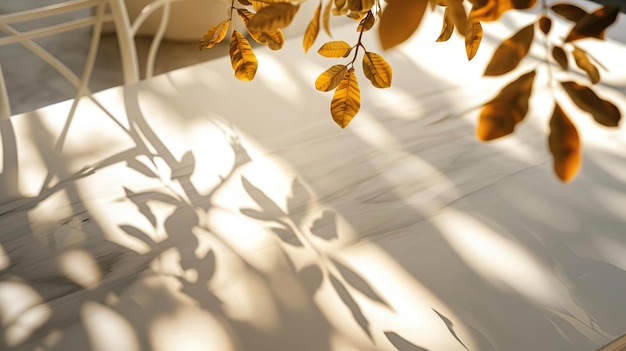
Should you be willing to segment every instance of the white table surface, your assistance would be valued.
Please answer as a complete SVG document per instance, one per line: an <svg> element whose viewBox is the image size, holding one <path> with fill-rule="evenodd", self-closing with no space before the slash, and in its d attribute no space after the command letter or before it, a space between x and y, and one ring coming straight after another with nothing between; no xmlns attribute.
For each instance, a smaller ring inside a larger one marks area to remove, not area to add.
<svg viewBox="0 0 626 351"><path fill-rule="evenodd" d="M132 86L115 88L95 95L109 114L85 98L69 120L70 101L1 121L2 159L0 202L0 349L49 350L426 350L593 351L626 331L626 167L624 126L615 130L599 127L558 93L557 97L583 131L584 163L580 175L570 184L561 184L553 174L546 144L547 122L553 103L541 80L536 84L531 113L512 137L480 144L473 135L479 106L515 74L500 79L480 80L482 69L493 51L495 39L487 36L476 58L467 64L461 37L444 44L433 42L439 32L438 19L435 23L397 50L383 54L394 67L394 86L386 90L372 89L361 75L362 111L344 131L333 124L328 108L332 95L313 90L314 77L338 61L302 53L299 39L289 41L281 54L258 49L260 68L254 83L236 81L227 57L176 71ZM625 18L610 31L608 44L580 43L599 57L611 72L596 89L626 111L626 45L613 41L626 33ZM489 32L503 37L536 15L515 14ZM545 55L538 46L516 74L523 73ZM334 30L337 39L357 40L353 27ZM374 33L365 42L370 50L379 52Z"/></svg>

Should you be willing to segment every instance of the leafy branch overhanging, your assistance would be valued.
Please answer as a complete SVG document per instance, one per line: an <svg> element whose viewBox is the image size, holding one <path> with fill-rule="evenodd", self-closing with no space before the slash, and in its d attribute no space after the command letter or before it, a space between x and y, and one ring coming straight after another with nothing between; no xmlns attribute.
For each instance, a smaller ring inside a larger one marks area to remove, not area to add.
<svg viewBox="0 0 626 351"><path fill-rule="evenodd" d="M363 34L377 26L378 38L383 49L388 50L406 41L418 28L426 11L443 7L441 32L436 41L445 42L456 32L465 38L465 45L468 61L478 52L483 35L482 23L499 20L506 11L523 10L540 6L540 13L534 22L520 29L497 46L484 72L484 76L500 76L512 72L528 54L539 33L543 38L546 57L542 63L547 66L553 88L563 90L578 108L590 114L597 123L607 127L617 127L621 119L621 112L615 104L598 96L590 86L579 82L557 80L552 76L553 63L563 71L582 70L587 76L591 86L602 80L598 67L603 68L600 62L575 43L586 38L604 40L606 29L616 21L619 11L617 5L606 5L589 12L572 3L563 2L549 6L545 0L493 0L320 0L303 35L302 45L305 53L313 46L321 29L331 38L330 16L348 16L357 22L358 41L352 45L340 39L325 42L316 52L327 58L346 58L348 62L333 65L319 75L315 82L315 89L325 92L334 91L330 106L331 117L342 128L346 128L360 110L360 88L355 72L355 64L360 56L363 73L375 88L389 88L392 82L392 66L379 54L367 50L362 41ZM252 81L258 68L258 62L250 44L243 34L234 29L234 13L238 16L252 39L258 43L267 45L271 50L279 50L283 47L285 39L281 29L289 26L305 0L231 0L230 17L207 30L200 43L200 49L208 49L224 40L230 29L230 57L235 77L243 81ZM536 67L504 86L493 98L482 105L476 131L477 138L483 142L509 135L527 115L536 73ZM548 148L552 155L554 172L560 180L566 182L572 180L578 172L582 163L581 144L577 129L555 98L549 125ZM573 23L569 33L557 43L549 37L554 15ZM577 69L569 64L572 58Z"/></svg>

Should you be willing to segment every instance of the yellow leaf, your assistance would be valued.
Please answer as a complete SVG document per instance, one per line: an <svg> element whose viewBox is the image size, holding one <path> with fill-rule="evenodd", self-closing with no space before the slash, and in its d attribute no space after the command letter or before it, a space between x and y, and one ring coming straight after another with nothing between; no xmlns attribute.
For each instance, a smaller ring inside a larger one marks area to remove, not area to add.
<svg viewBox="0 0 626 351"><path fill-rule="evenodd" d="M239 15L251 38L257 42L263 44L267 44L269 48L273 50L277 50L281 49L284 43L284 36L280 28L270 32L262 32L250 30L248 26L249 20L255 15L249 11L245 9L236 9Z"/></svg>
<svg viewBox="0 0 626 351"><path fill-rule="evenodd" d="M375 23L375 18L371 11L368 11L365 17L360 22L358 27L357 28L357 32L367 31L371 29Z"/></svg>
<svg viewBox="0 0 626 351"><path fill-rule="evenodd" d="M230 47L230 56L231 62L236 78L243 81L251 81L255 76L258 65L256 57L250 46L249 42L245 39L241 33L235 30L231 36Z"/></svg>
<svg viewBox="0 0 626 351"><path fill-rule="evenodd" d="M347 72L347 66L339 64L331 67L327 70L318 76L315 82L315 86L317 90L326 92L335 89L339 84L342 79Z"/></svg>
<svg viewBox="0 0 626 351"><path fill-rule="evenodd" d="M319 5L315 11L312 19L308 25L303 38L303 48L306 53L315 41L319 32L320 26L320 15L322 8L322 2L320 1Z"/></svg>
<svg viewBox="0 0 626 351"><path fill-rule="evenodd" d="M509 134L514 131L516 125L524 119L528 111L530 97L535 76L535 71L531 71L521 76L517 79L503 88L497 96L483 106L479 117L479 121L476 132L478 139L482 141L492 140Z"/></svg>
<svg viewBox="0 0 626 351"><path fill-rule="evenodd" d="M590 37L600 39L604 39L606 28L615 22L620 9L618 5L605 5L605 6L597 10L582 17L571 30L564 41L569 42Z"/></svg>
<svg viewBox="0 0 626 351"><path fill-rule="evenodd" d="M334 5L335 5L332 11L333 15L337 16L342 15L344 15L348 13L347 2L347 0L334 0Z"/></svg>
<svg viewBox="0 0 626 351"><path fill-rule="evenodd" d="M344 41L332 41L324 44L318 49L318 53L323 56L329 58L334 58L347 57L350 53L352 49L351 45Z"/></svg>
<svg viewBox="0 0 626 351"><path fill-rule="evenodd" d="M538 25L541 31L546 35L550 32L552 26L552 22L550 18L547 17L542 15L539 20L538 23Z"/></svg>
<svg viewBox="0 0 626 351"><path fill-rule="evenodd" d="M551 8L557 15L572 22L577 22L585 16L587 15L587 12L579 7L572 4L564 3L557 3L559 4L552 5Z"/></svg>
<svg viewBox="0 0 626 351"><path fill-rule="evenodd" d="M375 2L375 0L348 0L347 2L347 6L350 11L355 12L365 12L370 10L373 6Z"/></svg>
<svg viewBox="0 0 626 351"><path fill-rule="evenodd" d="M329 37L333 37L332 36L330 29L330 15L332 7L333 1L329 0L327 4L324 9L322 17L323 25L325 31Z"/></svg>
<svg viewBox="0 0 626 351"><path fill-rule="evenodd" d="M440 34L436 41L439 42L444 42L448 40L451 36L454 30L454 24L451 19L449 15L449 10L446 8L444 12L443 19L442 29Z"/></svg>
<svg viewBox="0 0 626 351"><path fill-rule="evenodd" d="M591 114L595 121L602 125L609 127L617 127L621 118L621 114L618 108L610 102L602 99L595 94L590 88L583 86L571 81L567 81L565 82L561 82L562 87L564 88L574 103L581 109Z"/></svg>
<svg viewBox="0 0 626 351"><path fill-rule="evenodd" d="M554 170L560 180L567 182L573 179L577 173L582 162L579 137L576 128L558 104L556 104L550 122L550 132L548 140L550 151L553 157L553 164Z"/></svg>
<svg viewBox="0 0 626 351"><path fill-rule="evenodd" d="M360 108L360 91L356 76L354 72L354 68L350 68L345 74L339 85L335 91L331 104L331 114L334 120L341 128L345 128L351 121L358 112Z"/></svg>
<svg viewBox="0 0 626 351"><path fill-rule="evenodd" d="M205 32L201 41L200 46L199 44L200 49L206 49L211 48L215 45L222 41L225 37L230 23L230 19L228 19L212 27L206 32Z"/></svg>
<svg viewBox="0 0 626 351"><path fill-rule="evenodd" d="M469 61L473 58L477 52L481 42L483 34L482 26L480 22L472 19L468 23L469 28L466 32L465 41L466 53Z"/></svg>
<svg viewBox="0 0 626 351"><path fill-rule="evenodd" d="M381 15L379 26L379 39L382 47L385 51L407 40L416 30L421 22L423 16L428 5L428 0L395 0L388 3Z"/></svg>
<svg viewBox="0 0 626 351"><path fill-rule="evenodd" d="M495 76L507 73L513 70L527 54L534 37L534 27L532 23L520 30L511 37L506 40L499 45L487 67L484 74L488 76Z"/></svg>
<svg viewBox="0 0 626 351"><path fill-rule="evenodd" d="M392 68L381 55L371 52L365 52L363 59L363 70L365 75L368 80L370 80L373 86L379 88L387 88L391 86L392 76Z"/></svg>
<svg viewBox="0 0 626 351"><path fill-rule="evenodd" d="M270 5L271 4L260 1L250 0L251 4L252 4L253 8L256 12L260 11L261 9Z"/></svg>
<svg viewBox="0 0 626 351"><path fill-rule="evenodd" d="M299 9L299 5L293 5L289 3L280 2L282 3L274 3L260 9L250 20L248 24L248 28L253 31L270 32L276 29L288 26L291 22Z"/></svg>
<svg viewBox="0 0 626 351"><path fill-rule="evenodd" d="M466 12L462 0L445 0L442 4L446 5L446 9L454 25L457 30L461 35L465 36L468 28L468 21Z"/></svg>
<svg viewBox="0 0 626 351"><path fill-rule="evenodd" d="M505 11L512 9L527 9L533 7L537 0L472 0L473 6L469 16L479 21L496 21Z"/></svg>
<svg viewBox="0 0 626 351"><path fill-rule="evenodd" d="M565 52L562 48L558 46L554 46L552 51L552 55L555 60L563 70L567 70L568 68L568 60L567 56Z"/></svg>
<svg viewBox="0 0 626 351"><path fill-rule="evenodd" d="M600 80L600 74L597 68L589 59L584 51L578 47L574 47L573 54L574 59L577 66L586 72L592 84L597 84Z"/></svg>

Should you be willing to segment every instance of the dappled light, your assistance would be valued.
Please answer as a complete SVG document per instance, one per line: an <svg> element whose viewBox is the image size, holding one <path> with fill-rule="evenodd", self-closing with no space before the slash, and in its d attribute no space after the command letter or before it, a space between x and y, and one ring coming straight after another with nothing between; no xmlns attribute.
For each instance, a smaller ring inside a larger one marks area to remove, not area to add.
<svg viewBox="0 0 626 351"><path fill-rule="evenodd" d="M601 110L584 105L572 90L590 92L573 83L553 94L548 68L527 71L528 65L543 64L530 47L533 12L510 17L506 6L528 8L531 0L484 9L481 17L501 17L504 22L486 23L480 50L466 66L465 38L454 31L449 40L462 46L441 48L440 55L417 55L412 45L428 41L430 50L437 50L444 9L426 13L422 24L429 27L425 34L401 32L383 46L399 45L397 51L380 51L381 44L357 41L357 46L334 43L322 50L327 57L307 58L298 42L284 42L288 60L280 60L269 50L281 40L267 35L266 21L287 25L295 13L291 3L265 11L268 20L252 22L249 37L237 36L233 55L84 98L69 116L71 101L0 121L0 133L3 151L0 229L0 349L100 350L148 350L459 351L594 350L625 332L626 312L622 299L626 286L624 184L623 131L611 106L622 109L626 100L602 79L592 89L598 100L609 102ZM509 66L491 67L501 77L474 83L492 59L490 54L508 37L511 48L499 55L513 58ZM375 14L369 7L360 19L360 33L352 26L334 27L337 37L359 38ZM219 23L204 37L205 48L229 37ZM448 26L461 24L459 3L450 5ZM572 143L573 137L557 125L577 125L582 149ZM364 65L349 63L356 51L368 47ZM260 41L252 46L259 64L257 72L243 39ZM324 6L319 13L318 31L324 29ZM555 19L551 31L561 30L565 22ZM364 82L385 90L366 91ZM590 79L583 69L575 81ZM614 74L624 77L625 72L617 66ZM259 14L264 5L252 2ZM601 35L580 30L577 35Z"/></svg>

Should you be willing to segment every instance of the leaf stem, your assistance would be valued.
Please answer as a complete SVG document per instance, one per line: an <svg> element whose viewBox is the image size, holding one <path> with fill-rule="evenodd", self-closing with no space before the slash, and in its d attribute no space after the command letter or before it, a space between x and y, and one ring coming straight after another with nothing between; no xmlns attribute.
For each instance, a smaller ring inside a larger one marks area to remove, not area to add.
<svg viewBox="0 0 626 351"><path fill-rule="evenodd" d="M357 43L355 46L356 47L355 52L353 58L349 64L348 65L352 67L358 56L359 48L363 48L364 52L366 50L362 42L363 33L365 32L365 26L361 26ZM368 16L372 15L371 10L365 15ZM361 23L362 21L358 22Z"/></svg>

